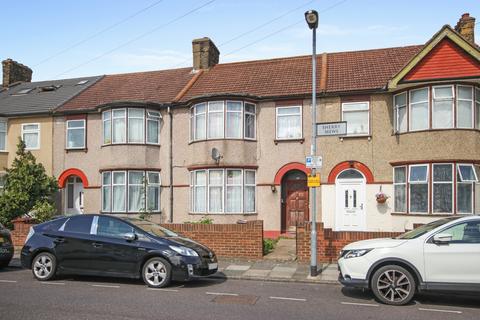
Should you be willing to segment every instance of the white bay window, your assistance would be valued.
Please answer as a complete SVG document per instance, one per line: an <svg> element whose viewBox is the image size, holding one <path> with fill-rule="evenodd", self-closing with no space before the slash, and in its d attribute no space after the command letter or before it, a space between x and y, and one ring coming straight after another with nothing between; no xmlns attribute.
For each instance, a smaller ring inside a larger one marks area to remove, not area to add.
<svg viewBox="0 0 480 320"><path fill-rule="evenodd" d="M145 118L144 109L128 108L128 143L144 143L144 134Z"/></svg>
<svg viewBox="0 0 480 320"><path fill-rule="evenodd" d="M403 92L403 93L395 95L394 98L394 106L395 132L399 133L408 131L407 130L407 96L406 92Z"/></svg>
<svg viewBox="0 0 480 320"><path fill-rule="evenodd" d="M196 170L191 172L191 183L190 187L191 197L191 211L194 213L209 213L218 214L225 213L229 214L242 213L256 213L256 189L255 170L233 169L206 169L204 170Z"/></svg>
<svg viewBox="0 0 480 320"><path fill-rule="evenodd" d="M476 128L479 129L480 129L480 89L476 88L475 91L475 104L476 122Z"/></svg>
<svg viewBox="0 0 480 320"><path fill-rule="evenodd" d="M204 102L196 104L190 109L190 141L195 141L211 139L256 139L256 104L240 101L228 101L218 101Z"/></svg>
<svg viewBox="0 0 480 320"><path fill-rule="evenodd" d="M473 87L469 86L462 86L458 85L457 88L457 128L474 128L474 104L473 106L474 98L474 94Z"/></svg>
<svg viewBox="0 0 480 320"><path fill-rule="evenodd" d="M453 213L453 164L433 164L433 213Z"/></svg>
<svg viewBox="0 0 480 320"><path fill-rule="evenodd" d="M412 165L408 168L410 169L409 174L409 206L410 212L415 213L428 213L428 175L429 171L428 169L428 165Z"/></svg>
<svg viewBox="0 0 480 320"><path fill-rule="evenodd" d="M407 180L406 167L404 166L402 167L395 167L394 170L394 211L397 212L403 213L407 212L406 198L407 192Z"/></svg>
<svg viewBox="0 0 480 320"><path fill-rule="evenodd" d="M429 128L429 97L428 88L419 89L410 91L410 101L409 105L410 119L410 124L409 126L411 131L420 130L424 130Z"/></svg>
<svg viewBox="0 0 480 320"><path fill-rule="evenodd" d="M474 194L475 183L479 182L478 181L478 176L474 166L471 164L457 164L457 209L458 213L465 214L473 214Z"/></svg>
<svg viewBox="0 0 480 320"><path fill-rule="evenodd" d="M434 129L453 128L453 109L454 105L453 98L454 97L453 90L453 86L437 86L433 88L432 122L432 126Z"/></svg>

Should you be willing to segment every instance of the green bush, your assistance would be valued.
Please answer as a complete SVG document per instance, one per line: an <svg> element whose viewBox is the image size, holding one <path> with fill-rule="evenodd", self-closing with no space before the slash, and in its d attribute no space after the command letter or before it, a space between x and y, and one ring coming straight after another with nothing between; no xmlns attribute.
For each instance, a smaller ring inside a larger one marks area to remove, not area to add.
<svg viewBox="0 0 480 320"><path fill-rule="evenodd" d="M198 221L186 221L183 223L188 224L213 224L213 218L208 217L204 216Z"/></svg>
<svg viewBox="0 0 480 320"><path fill-rule="evenodd" d="M263 239L263 254L265 255L271 252L275 247L278 241L278 239L273 239L265 238L267 239Z"/></svg>
<svg viewBox="0 0 480 320"><path fill-rule="evenodd" d="M36 222L40 223L45 222L53 218L56 214L56 208L50 202L46 201L38 201L34 206L32 210L33 216Z"/></svg>

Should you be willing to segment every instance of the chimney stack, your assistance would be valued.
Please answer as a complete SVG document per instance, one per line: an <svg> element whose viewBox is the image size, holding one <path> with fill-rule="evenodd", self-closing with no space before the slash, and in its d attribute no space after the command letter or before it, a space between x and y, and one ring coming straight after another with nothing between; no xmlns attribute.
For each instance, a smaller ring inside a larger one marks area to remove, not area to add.
<svg viewBox="0 0 480 320"><path fill-rule="evenodd" d="M31 82L32 74L32 70L28 67L11 59L7 59L2 61L3 73L3 82L2 86L7 87L12 84L18 82Z"/></svg>
<svg viewBox="0 0 480 320"><path fill-rule="evenodd" d="M470 17L469 13L464 13L461 17L457 23L455 27L455 31L456 31L466 39L470 43L475 45L474 31L475 27L475 19L474 17Z"/></svg>
<svg viewBox="0 0 480 320"><path fill-rule="evenodd" d="M215 65L218 64L220 52L211 39L207 37L196 39L192 40L193 62L193 67L194 71L203 70L209 69Z"/></svg>

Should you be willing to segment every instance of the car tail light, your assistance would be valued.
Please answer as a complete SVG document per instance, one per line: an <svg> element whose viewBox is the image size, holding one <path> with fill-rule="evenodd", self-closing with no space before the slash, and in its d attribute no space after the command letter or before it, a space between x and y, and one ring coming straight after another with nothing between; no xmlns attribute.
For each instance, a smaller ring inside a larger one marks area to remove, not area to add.
<svg viewBox="0 0 480 320"><path fill-rule="evenodd" d="M33 228L34 227L30 227L30 229L25 241L26 244L31 237L32 237L35 232Z"/></svg>

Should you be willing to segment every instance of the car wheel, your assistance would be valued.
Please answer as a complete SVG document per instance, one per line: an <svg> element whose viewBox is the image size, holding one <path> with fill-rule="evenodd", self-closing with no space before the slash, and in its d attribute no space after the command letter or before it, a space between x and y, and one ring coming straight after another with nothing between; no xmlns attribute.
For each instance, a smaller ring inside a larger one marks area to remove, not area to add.
<svg viewBox="0 0 480 320"><path fill-rule="evenodd" d="M373 292L377 299L386 304L393 305L405 305L413 298L416 288L415 280L410 272L404 268L396 265L387 265L377 270L374 274L371 281L371 287Z"/></svg>
<svg viewBox="0 0 480 320"><path fill-rule="evenodd" d="M144 281L149 287L156 288L162 288L168 286L171 280L171 264L161 257L155 257L148 260L144 265L142 269L142 276Z"/></svg>
<svg viewBox="0 0 480 320"><path fill-rule="evenodd" d="M55 276L57 265L55 256L52 254L47 252L43 252L36 255L32 263L32 272L35 278L40 281L44 281L51 280Z"/></svg>

